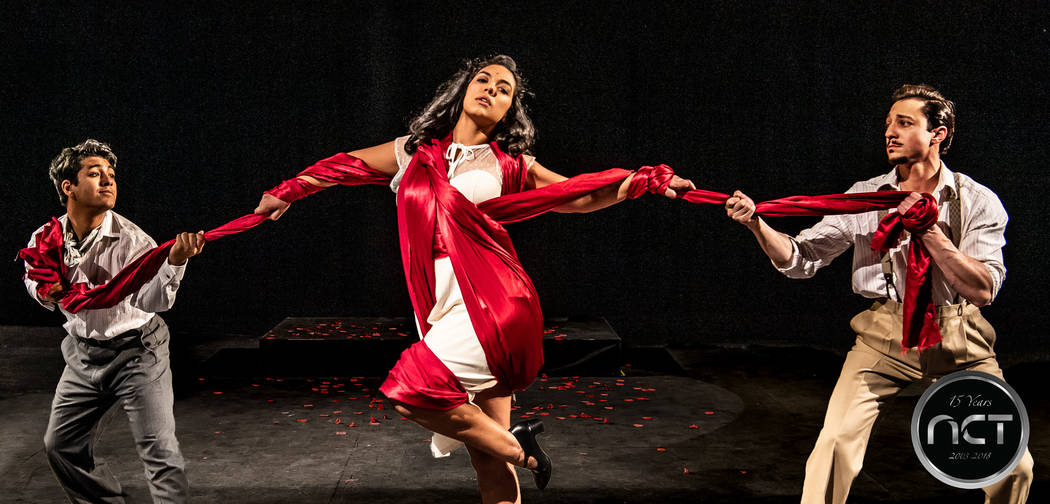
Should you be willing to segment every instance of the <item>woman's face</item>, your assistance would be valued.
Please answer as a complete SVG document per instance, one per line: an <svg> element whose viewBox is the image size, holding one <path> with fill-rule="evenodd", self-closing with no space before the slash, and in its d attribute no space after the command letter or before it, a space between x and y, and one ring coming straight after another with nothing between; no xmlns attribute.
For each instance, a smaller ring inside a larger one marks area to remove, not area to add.
<svg viewBox="0 0 1050 504"><path fill-rule="evenodd" d="M515 91L515 77L505 66L494 64L483 68L474 75L466 90L463 103L463 113L467 114L479 127L484 128L494 125L503 119L512 104Z"/></svg>

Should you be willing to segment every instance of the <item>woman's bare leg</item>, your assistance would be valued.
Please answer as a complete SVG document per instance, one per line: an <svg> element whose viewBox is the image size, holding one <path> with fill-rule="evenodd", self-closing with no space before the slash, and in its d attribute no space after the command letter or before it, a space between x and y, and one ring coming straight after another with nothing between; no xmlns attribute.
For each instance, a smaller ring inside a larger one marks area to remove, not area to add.
<svg viewBox="0 0 1050 504"><path fill-rule="evenodd" d="M483 504L520 504L520 489L515 470L507 461L502 460L474 447L467 445L472 464L477 474L479 488ZM500 386L482 392L476 395L474 401L486 415L490 417L506 431L510 426L511 394L506 388Z"/></svg>
<svg viewBox="0 0 1050 504"><path fill-rule="evenodd" d="M523 449L512 434L500 423L489 416L475 404L466 403L446 411L421 408L391 400L397 412L427 429L455 439L513 465L522 466L525 458ZM483 398L493 395L509 395L509 391L504 392L494 389L478 395ZM536 467L535 459L530 457L528 467Z"/></svg>

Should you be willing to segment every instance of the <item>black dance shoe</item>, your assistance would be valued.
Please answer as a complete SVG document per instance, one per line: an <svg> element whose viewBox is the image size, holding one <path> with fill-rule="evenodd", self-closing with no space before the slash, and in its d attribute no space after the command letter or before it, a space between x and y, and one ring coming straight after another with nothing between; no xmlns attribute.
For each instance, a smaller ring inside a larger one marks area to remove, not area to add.
<svg viewBox="0 0 1050 504"><path fill-rule="evenodd" d="M539 445L535 436L544 431L543 423L538 419L531 419L511 426L510 431L515 437L524 451L526 465L529 456L535 458L538 466L533 471L536 487L542 491L550 481L552 472L552 463L550 458L547 454Z"/></svg>

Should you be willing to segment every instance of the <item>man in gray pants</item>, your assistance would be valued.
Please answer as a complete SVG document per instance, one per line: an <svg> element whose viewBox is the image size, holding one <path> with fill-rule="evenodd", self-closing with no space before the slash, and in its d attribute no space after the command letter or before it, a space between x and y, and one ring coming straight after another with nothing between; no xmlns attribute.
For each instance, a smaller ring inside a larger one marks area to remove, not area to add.
<svg viewBox="0 0 1050 504"><path fill-rule="evenodd" d="M61 346L66 365L56 390L44 441L49 464L72 503L124 503L125 493L112 475L95 467L92 451L94 426L113 404L119 402L127 414L154 502L185 502L188 492L183 460L175 434L167 326L155 312L167 311L173 304L188 259L200 252L205 241L201 233L179 233L166 261L153 279L112 308L83 310L73 315L56 303L65 285L84 282L91 287L107 282L124 267L157 244L132 222L112 211L116 201L115 156L108 145L91 139L62 151L51 163L49 173L67 213L59 218L63 235L62 258L68 270L62 281L43 287L26 275L25 283L30 295L48 310L58 306L67 321L63 326L68 333ZM39 228L28 243L33 248Z"/></svg>

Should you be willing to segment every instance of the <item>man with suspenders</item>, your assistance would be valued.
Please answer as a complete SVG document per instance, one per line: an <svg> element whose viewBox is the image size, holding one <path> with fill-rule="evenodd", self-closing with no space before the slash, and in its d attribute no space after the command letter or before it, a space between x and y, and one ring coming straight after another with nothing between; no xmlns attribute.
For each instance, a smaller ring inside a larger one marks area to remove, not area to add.
<svg viewBox="0 0 1050 504"><path fill-rule="evenodd" d="M847 355L829 403L824 424L807 463L802 496L803 503L845 503L853 479L859 474L871 429L883 403L914 380L935 379L958 370L981 371L1003 378L993 350L996 333L977 308L993 301L1006 275L1002 254L1007 213L995 194L966 175L950 171L940 158L950 146L954 130L954 104L929 85L904 85L893 94L893 104L886 119L885 141L888 160L895 167L888 173L854 184L847 193L895 190L912 192L895 211L905 212L927 192L938 201L939 221L924 232L907 235L884 255L870 249L872 238L884 212L830 216L793 238L775 230L754 213L755 203L739 190L726 203L727 215L748 227L776 268L790 278L807 278L852 246L853 250L853 292L875 300L872 307L855 316L850 324L857 335L856 343ZM932 258L932 296L943 341L920 351L916 348L902 349L902 308L907 270L907 251L912 240L921 240ZM1032 480L1033 459L1027 451L1014 471L1004 479L984 489L989 503L1025 503Z"/></svg>

